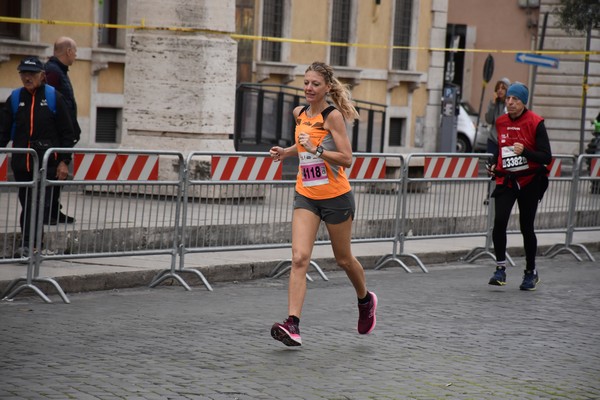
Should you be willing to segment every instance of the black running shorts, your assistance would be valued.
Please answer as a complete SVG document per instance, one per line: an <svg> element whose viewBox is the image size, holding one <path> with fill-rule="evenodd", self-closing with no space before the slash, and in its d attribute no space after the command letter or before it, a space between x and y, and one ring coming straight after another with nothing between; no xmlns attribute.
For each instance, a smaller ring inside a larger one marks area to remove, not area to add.
<svg viewBox="0 0 600 400"><path fill-rule="evenodd" d="M306 209L312 212L321 218L325 223L332 224L338 224L343 222L350 218L354 219L355 209L355 202L352 190L342 195L330 199L318 200L314 200L306 197L296 192L295 194L293 206L294 209L299 208Z"/></svg>

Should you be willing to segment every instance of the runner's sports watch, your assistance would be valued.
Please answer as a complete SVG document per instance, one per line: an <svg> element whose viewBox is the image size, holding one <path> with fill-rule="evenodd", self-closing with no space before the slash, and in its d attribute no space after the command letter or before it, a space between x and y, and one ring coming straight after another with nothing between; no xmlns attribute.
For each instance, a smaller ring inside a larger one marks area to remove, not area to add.
<svg viewBox="0 0 600 400"><path fill-rule="evenodd" d="M315 155L317 158L320 158L324 150L322 146L317 146L316 150Z"/></svg>

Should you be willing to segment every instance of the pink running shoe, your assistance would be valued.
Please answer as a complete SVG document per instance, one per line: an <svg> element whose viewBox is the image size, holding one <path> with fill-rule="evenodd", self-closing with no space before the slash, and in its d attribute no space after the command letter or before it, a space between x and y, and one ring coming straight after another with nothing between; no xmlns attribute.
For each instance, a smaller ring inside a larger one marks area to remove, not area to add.
<svg viewBox="0 0 600 400"><path fill-rule="evenodd" d="M377 297L374 292L369 292L371 296L371 300L367 303L358 305L359 311L358 330L359 334L368 334L372 332L376 325L376 312L378 301Z"/></svg>
<svg viewBox="0 0 600 400"><path fill-rule="evenodd" d="M271 329L271 336L276 340L280 341L287 346L301 346L302 342L298 325L294 323L291 317L290 317L284 321L283 324L277 323L274 324Z"/></svg>

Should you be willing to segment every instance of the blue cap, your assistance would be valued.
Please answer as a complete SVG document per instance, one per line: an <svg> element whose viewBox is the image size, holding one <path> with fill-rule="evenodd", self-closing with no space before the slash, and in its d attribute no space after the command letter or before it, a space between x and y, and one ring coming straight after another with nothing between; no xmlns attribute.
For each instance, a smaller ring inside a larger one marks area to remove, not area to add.
<svg viewBox="0 0 600 400"><path fill-rule="evenodd" d="M519 82L515 82L508 88L506 96L508 97L513 96L517 98L522 101L525 105L528 103L529 91L527 87L523 84Z"/></svg>

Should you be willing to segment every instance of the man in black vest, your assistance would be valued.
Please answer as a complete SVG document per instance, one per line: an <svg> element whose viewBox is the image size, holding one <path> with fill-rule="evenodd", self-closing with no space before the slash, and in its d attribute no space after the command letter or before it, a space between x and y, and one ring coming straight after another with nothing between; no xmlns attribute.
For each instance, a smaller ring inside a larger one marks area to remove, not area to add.
<svg viewBox="0 0 600 400"><path fill-rule="evenodd" d="M77 46L75 41L68 37L59 37L54 44L54 54L48 61L45 66L46 78L46 83L56 88L63 96L67 104L77 142L79 141L81 130L77 120L77 105L75 100L73 88L68 74L69 68L74 62L77 56ZM51 212L45 223L53 225L59 223L74 223L74 218L66 215L60 211L61 206L59 201L60 191L60 187L56 186L53 194Z"/></svg>

